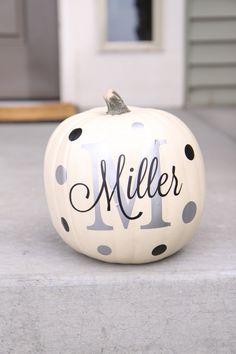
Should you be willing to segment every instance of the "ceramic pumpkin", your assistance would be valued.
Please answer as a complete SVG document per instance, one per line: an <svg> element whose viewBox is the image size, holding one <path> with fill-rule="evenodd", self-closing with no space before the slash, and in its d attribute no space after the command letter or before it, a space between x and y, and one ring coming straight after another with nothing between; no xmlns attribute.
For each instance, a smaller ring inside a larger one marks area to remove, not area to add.
<svg viewBox="0 0 236 354"><path fill-rule="evenodd" d="M203 208L205 188L204 166L200 149L196 140L191 132L183 122L173 115L162 110L132 107L128 108L118 94L110 90L105 97L108 108L97 108L72 116L60 124L52 135L46 149L44 175L47 200L54 227L66 243L79 252L102 261L120 263L143 263L157 261L174 253L183 247L191 237L198 223Z"/></svg>

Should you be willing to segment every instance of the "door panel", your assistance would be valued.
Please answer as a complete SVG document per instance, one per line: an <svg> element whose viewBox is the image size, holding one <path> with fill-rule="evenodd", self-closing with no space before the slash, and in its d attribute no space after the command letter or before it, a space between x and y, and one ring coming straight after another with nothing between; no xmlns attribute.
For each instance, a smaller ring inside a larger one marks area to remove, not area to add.
<svg viewBox="0 0 236 354"><path fill-rule="evenodd" d="M0 99L53 99L58 98L59 94L58 63L57 13L57 0L0 0Z"/></svg>
<svg viewBox="0 0 236 354"><path fill-rule="evenodd" d="M21 7L21 5L19 8L16 0L1 0L0 3L0 33L1 37L7 36L6 37L12 36L16 37L19 33L19 18L21 14L19 11ZM22 1L20 0L17 2L19 3Z"/></svg>

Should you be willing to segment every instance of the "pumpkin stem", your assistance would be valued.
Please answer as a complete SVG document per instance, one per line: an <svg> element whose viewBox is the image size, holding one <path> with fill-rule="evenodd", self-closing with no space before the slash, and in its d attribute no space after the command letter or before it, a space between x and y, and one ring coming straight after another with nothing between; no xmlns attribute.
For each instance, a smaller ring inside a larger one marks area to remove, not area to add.
<svg viewBox="0 0 236 354"><path fill-rule="evenodd" d="M108 109L107 114L113 115L117 115L125 113L130 112L130 111L120 96L114 91L110 89L111 90L108 90L104 97Z"/></svg>

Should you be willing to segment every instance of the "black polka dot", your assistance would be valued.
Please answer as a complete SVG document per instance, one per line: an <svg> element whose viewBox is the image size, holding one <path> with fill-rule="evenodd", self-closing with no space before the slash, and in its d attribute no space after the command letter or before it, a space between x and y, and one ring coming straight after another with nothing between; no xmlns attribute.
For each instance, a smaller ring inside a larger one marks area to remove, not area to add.
<svg viewBox="0 0 236 354"><path fill-rule="evenodd" d="M194 151L191 145L187 144L185 147L185 153L186 157L190 160L193 160L194 158Z"/></svg>
<svg viewBox="0 0 236 354"><path fill-rule="evenodd" d="M163 244L156 246L152 251L152 255L155 256L159 255L165 252L167 248L168 247L164 244Z"/></svg>
<svg viewBox="0 0 236 354"><path fill-rule="evenodd" d="M77 139L81 136L82 132L82 129L81 128L77 128L73 130L72 130L70 134L69 135L69 140L72 141L73 141Z"/></svg>
<svg viewBox="0 0 236 354"><path fill-rule="evenodd" d="M130 168L130 172L133 172L134 170L134 168Z"/></svg>
<svg viewBox="0 0 236 354"><path fill-rule="evenodd" d="M61 222L65 230L65 231L69 232L69 226L66 220L64 219L66 218L61 217Z"/></svg>

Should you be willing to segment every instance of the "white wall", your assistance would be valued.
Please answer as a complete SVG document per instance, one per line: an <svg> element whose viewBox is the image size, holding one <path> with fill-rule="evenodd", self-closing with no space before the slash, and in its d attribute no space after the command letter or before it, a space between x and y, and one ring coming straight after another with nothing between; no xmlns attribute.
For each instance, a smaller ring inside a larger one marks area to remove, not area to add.
<svg viewBox="0 0 236 354"><path fill-rule="evenodd" d="M97 0L59 0L60 50L61 100L77 103L81 109L104 105L102 96L108 88L116 89L125 100L127 104L153 107L176 106L182 106L184 99L184 10L185 0L162 0L163 5L162 26L162 50L154 52L99 52L99 37L98 32L99 26Z"/></svg>

